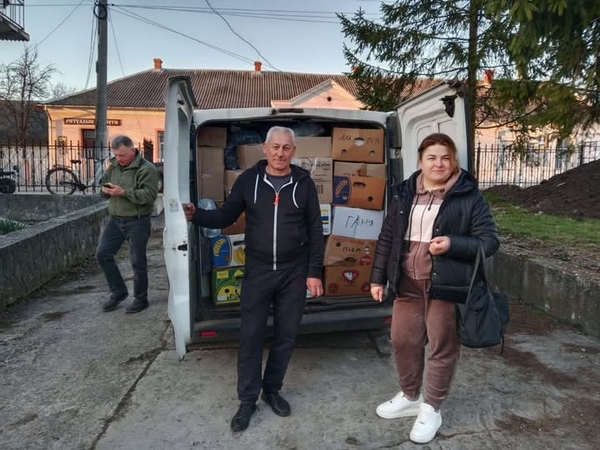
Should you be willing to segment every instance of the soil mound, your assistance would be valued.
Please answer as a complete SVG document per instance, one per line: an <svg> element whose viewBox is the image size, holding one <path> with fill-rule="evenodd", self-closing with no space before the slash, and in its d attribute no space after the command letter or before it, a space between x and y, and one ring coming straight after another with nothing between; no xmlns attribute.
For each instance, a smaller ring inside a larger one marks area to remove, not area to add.
<svg viewBox="0 0 600 450"><path fill-rule="evenodd" d="M522 206L533 212L541 212L551 215L594 218L600 219L600 159L583 165L555 176L538 185L523 189L517 186L509 185L499 185L485 190L492 193L502 200Z"/></svg>

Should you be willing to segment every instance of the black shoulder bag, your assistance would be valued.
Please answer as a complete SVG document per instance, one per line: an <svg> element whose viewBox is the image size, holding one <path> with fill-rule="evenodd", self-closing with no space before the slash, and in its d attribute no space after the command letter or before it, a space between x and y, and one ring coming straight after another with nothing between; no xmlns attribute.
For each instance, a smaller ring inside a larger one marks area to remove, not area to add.
<svg viewBox="0 0 600 450"><path fill-rule="evenodd" d="M510 317L507 295L493 292L488 284L484 262L485 258L485 252L481 244L476 258L466 302L462 304L456 304L457 331L462 345L471 348L480 348L494 346L501 344L503 349L505 329ZM481 274L481 280L475 283L477 273Z"/></svg>

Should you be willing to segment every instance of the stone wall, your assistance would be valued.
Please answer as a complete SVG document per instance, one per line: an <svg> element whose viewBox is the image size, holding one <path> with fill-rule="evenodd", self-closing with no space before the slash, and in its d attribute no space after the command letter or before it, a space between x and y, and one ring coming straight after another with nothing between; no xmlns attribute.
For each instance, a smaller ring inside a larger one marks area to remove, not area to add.
<svg viewBox="0 0 600 450"><path fill-rule="evenodd" d="M45 221L15 232L0 236L0 310L33 292L56 276L94 254L100 233L108 219L106 202L101 202ZM43 208L38 208L36 215L30 212L27 217L40 217L48 212L43 212ZM60 198L47 195L43 197ZM29 220L20 216L22 220Z"/></svg>
<svg viewBox="0 0 600 450"><path fill-rule="evenodd" d="M578 328L587 333L600 337L600 282L594 280L571 271L566 271L550 260L531 258L500 251L489 260L488 271L491 283L500 291L505 292L511 300L545 311L551 316Z"/></svg>
<svg viewBox="0 0 600 450"><path fill-rule="evenodd" d="M12 195L0 195L0 217L4 217L13 220L27 222L34 222L43 221L93 205L106 200L97 195L68 195L28 194L14 194Z"/></svg>

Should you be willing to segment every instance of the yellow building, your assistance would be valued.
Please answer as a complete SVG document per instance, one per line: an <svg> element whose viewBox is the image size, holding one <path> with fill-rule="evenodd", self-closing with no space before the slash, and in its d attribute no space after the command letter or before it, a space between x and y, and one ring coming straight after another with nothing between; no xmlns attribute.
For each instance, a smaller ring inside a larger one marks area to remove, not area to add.
<svg viewBox="0 0 600 450"><path fill-rule="evenodd" d="M108 139L120 134L126 134L145 149L145 158L161 162L163 153L164 123L165 110L164 93L168 78L178 76L189 76L199 109L257 107L294 107L359 109L365 106L355 98L357 94L354 82L344 75L317 74L261 71L261 62L256 62L253 70L209 70L205 69L189 70L162 68L162 59L154 58L154 68L112 81L107 86L107 130ZM95 144L95 119L96 89L91 89L41 104L48 116L48 143L79 147L92 150Z"/></svg>

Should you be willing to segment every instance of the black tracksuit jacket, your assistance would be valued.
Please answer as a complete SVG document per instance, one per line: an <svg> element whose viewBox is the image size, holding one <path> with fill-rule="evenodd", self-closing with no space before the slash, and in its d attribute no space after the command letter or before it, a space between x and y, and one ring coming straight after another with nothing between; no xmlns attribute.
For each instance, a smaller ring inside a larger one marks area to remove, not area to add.
<svg viewBox="0 0 600 450"><path fill-rule="evenodd" d="M291 180L281 188L277 197L274 188L268 180L265 171L267 164L266 160L261 160L253 167L243 172L234 183L230 194L221 208L214 210L197 210L192 218L194 224L207 228L224 228L234 223L245 210L245 239L246 267L261 267L274 270L287 268L300 264L308 264L308 277L321 278L322 274L324 243L323 231L320 207L316 187L308 171L291 164Z"/></svg>
<svg viewBox="0 0 600 450"><path fill-rule="evenodd" d="M474 263L479 246L483 245L487 257L492 255L499 249L499 241L496 227L489 208L477 186L475 179L467 172L462 169L460 177L445 196L435 220L432 237L447 236L451 239L450 249L445 254L432 256L431 287L429 293L430 298L445 300L462 303L466 300ZM408 179L395 187L391 203L377 242L370 282L384 285L389 281L390 288L397 294L400 277L405 276L402 272L401 263L405 253L404 237L409 225L408 221L416 190L416 179L421 171L417 171Z"/></svg>

